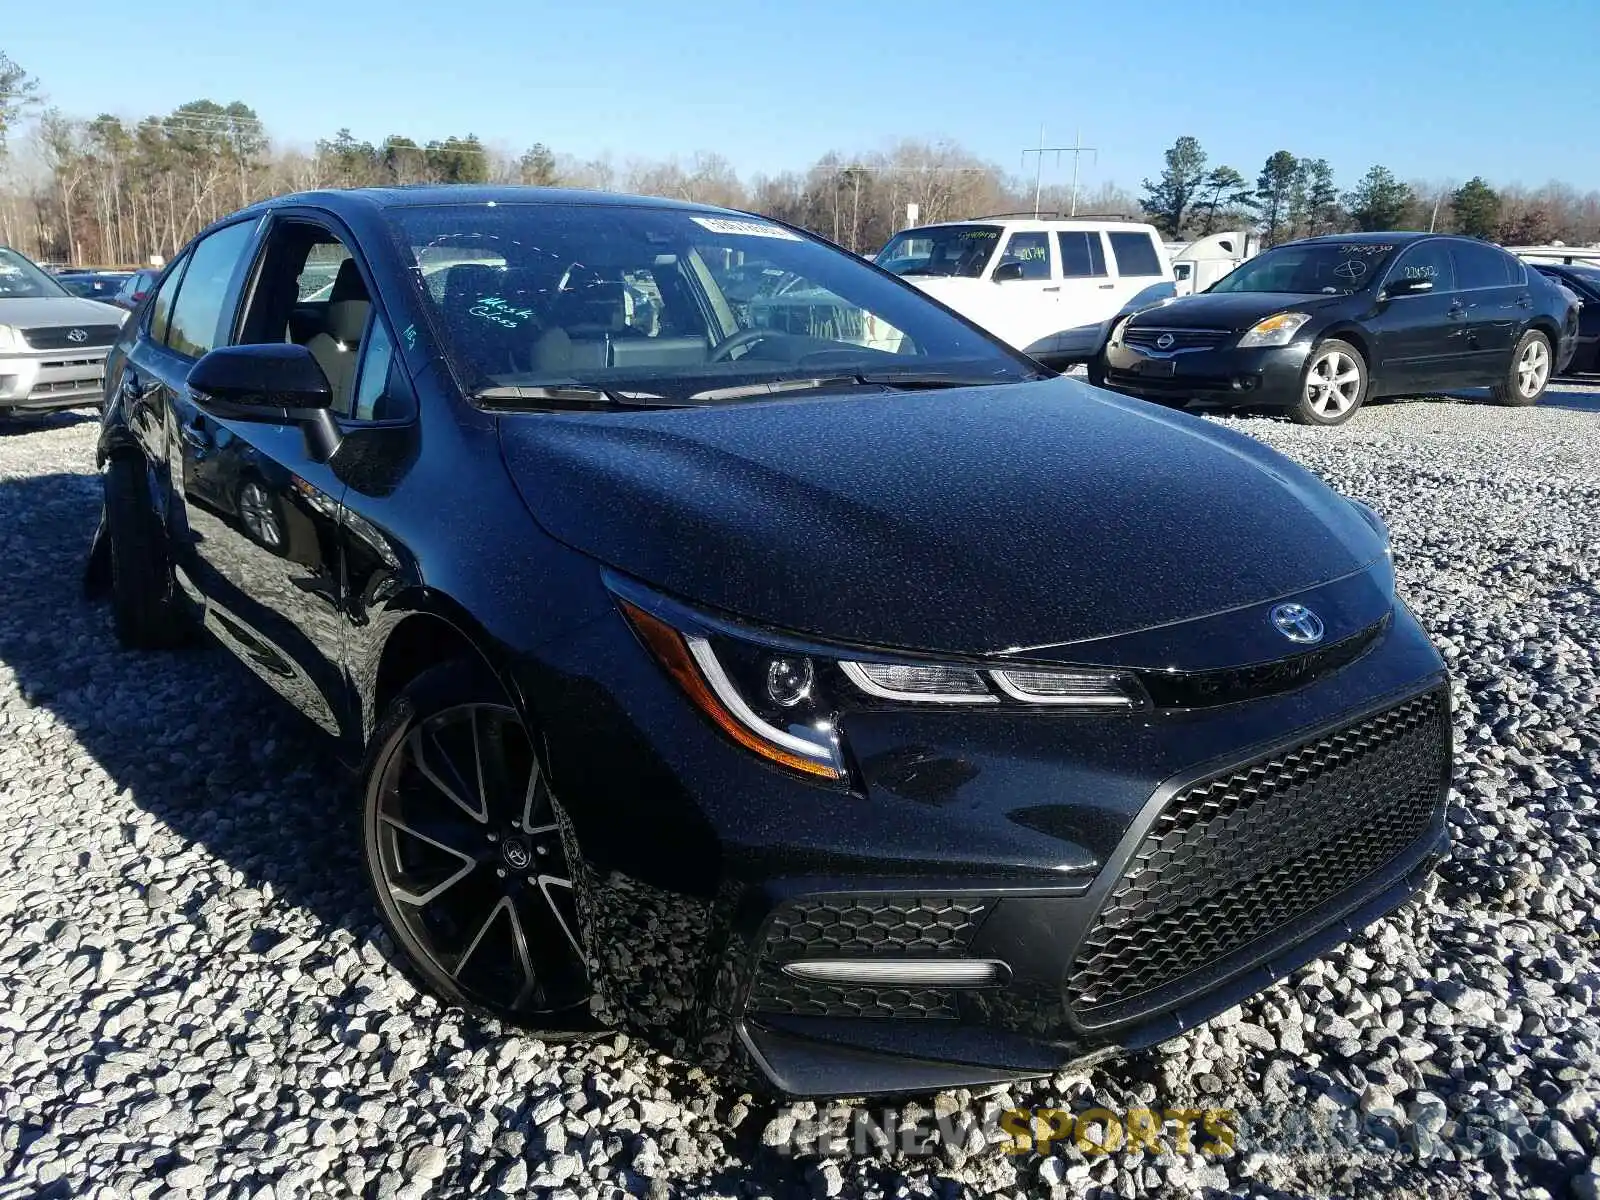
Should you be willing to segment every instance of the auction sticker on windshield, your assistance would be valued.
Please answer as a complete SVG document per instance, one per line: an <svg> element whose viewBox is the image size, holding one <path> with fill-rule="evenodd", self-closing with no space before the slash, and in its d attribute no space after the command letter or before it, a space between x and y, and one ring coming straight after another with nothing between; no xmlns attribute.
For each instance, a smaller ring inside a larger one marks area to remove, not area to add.
<svg viewBox="0 0 1600 1200"><path fill-rule="evenodd" d="M692 220L704 228L714 233L772 238L797 241L802 240L798 235L779 226L756 221L694 216Z"/></svg>

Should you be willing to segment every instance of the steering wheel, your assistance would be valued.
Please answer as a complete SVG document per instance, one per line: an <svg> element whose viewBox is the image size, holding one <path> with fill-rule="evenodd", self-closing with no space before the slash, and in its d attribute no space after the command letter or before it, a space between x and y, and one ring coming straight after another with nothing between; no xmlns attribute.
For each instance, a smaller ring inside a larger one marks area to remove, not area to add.
<svg viewBox="0 0 1600 1200"><path fill-rule="evenodd" d="M751 345L772 335L772 331L760 328L749 328L738 331L717 343L709 352L708 362L730 361L733 351Z"/></svg>

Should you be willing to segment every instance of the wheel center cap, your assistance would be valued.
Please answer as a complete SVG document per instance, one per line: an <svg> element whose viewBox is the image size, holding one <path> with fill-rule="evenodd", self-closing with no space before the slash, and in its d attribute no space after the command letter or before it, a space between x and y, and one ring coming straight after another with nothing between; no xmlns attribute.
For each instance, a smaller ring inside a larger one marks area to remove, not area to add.
<svg viewBox="0 0 1600 1200"><path fill-rule="evenodd" d="M506 838L502 844L502 856L507 865L519 871L527 868L532 860L532 855L527 843L519 838Z"/></svg>

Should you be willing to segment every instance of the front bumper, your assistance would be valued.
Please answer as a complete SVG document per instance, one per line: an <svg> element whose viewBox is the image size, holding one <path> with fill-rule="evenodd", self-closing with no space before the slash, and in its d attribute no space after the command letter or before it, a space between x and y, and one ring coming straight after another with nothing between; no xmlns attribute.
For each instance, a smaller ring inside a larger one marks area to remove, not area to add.
<svg viewBox="0 0 1600 1200"><path fill-rule="evenodd" d="M1301 342L1282 347L1243 349L1227 347L1162 353L1145 351L1128 346L1107 344L1104 356L1104 387L1140 397L1172 399L1182 398L1239 404L1288 405L1297 400L1310 343Z"/></svg>
<svg viewBox="0 0 1600 1200"><path fill-rule="evenodd" d="M96 405L103 402L105 361L110 347L97 347L0 354L0 409L40 411Z"/></svg>
<svg viewBox="0 0 1600 1200"><path fill-rule="evenodd" d="M537 723L550 733L551 783L561 801L603 1017L639 1028L684 1056L747 1072L758 1085L796 1095L862 1095L979 1085L1052 1073L1066 1064L1155 1044L1205 1020L1321 953L1409 897L1444 847L1450 764L1449 705L1441 660L1405 608L1396 604L1358 656L1298 679L1286 690L1220 703L1118 715L888 711L860 714L844 728L856 782L847 790L801 782L728 744L688 707L645 652L597 625L562 649L590 671L526 672L521 684ZM999 964L977 987L902 980L880 984L797 977L793 967L864 962L901 968L910 960L921 968Z"/></svg>

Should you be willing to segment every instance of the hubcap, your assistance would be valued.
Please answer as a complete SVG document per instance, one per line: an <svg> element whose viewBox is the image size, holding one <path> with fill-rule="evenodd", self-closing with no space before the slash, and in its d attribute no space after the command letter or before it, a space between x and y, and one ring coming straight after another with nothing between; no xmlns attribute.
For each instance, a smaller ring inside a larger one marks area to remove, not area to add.
<svg viewBox="0 0 1600 1200"><path fill-rule="evenodd" d="M1543 341L1533 340L1525 347L1518 361L1517 370L1519 392L1525 397L1531 397L1537 394L1544 385L1549 373L1549 353Z"/></svg>
<svg viewBox="0 0 1600 1200"><path fill-rule="evenodd" d="M282 537L270 499L258 484L250 482L243 487L240 494L240 516L247 529L259 542L276 549L281 543Z"/></svg>
<svg viewBox="0 0 1600 1200"><path fill-rule="evenodd" d="M585 1001L589 993L572 890L550 793L521 722L512 709L495 703L454 706L419 723L393 752L380 780L374 833L382 883L415 949L470 997L520 1018L570 1008Z"/></svg>
<svg viewBox="0 0 1600 1200"><path fill-rule="evenodd" d="M1361 382L1360 370L1354 359L1340 350L1332 350L1319 357L1308 371L1305 386L1305 395L1308 406L1318 415L1325 418L1338 416L1350 410L1359 398Z"/></svg>

